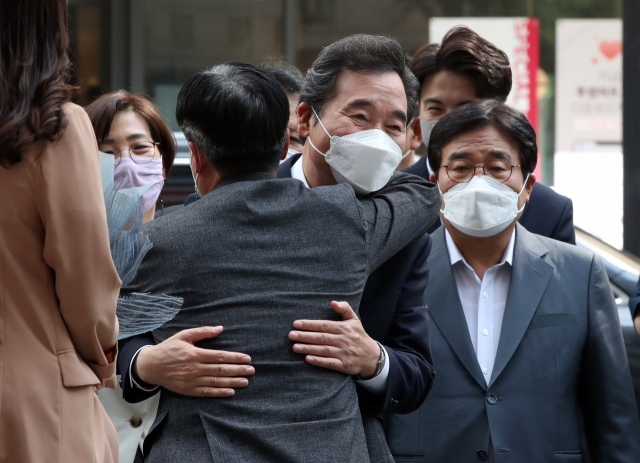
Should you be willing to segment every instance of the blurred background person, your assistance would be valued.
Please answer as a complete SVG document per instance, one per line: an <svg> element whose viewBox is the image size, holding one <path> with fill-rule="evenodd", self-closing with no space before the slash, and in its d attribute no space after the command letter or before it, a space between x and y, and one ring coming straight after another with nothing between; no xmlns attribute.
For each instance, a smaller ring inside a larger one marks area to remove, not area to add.
<svg viewBox="0 0 640 463"><path fill-rule="evenodd" d="M304 140L298 133L298 120L296 110L299 102L299 98L304 79L303 74L294 66L282 61L272 59L263 61L262 67L273 74L276 79L284 88L289 101L290 111L290 117L288 126L289 130L289 148L285 159L296 153L301 153L303 148Z"/></svg>
<svg viewBox="0 0 640 463"><path fill-rule="evenodd" d="M101 97L85 109L92 123L100 151L113 155L115 164L114 177L126 179L133 187L152 186L141 195L143 214L143 224L153 220L157 201L165 178L171 170L175 156L176 148L172 131L161 116L156 106L143 96L134 94L121 90ZM99 393L99 398L117 430L120 447L120 463L130 463L134 461L142 461L142 444L156 416L160 394L135 404L124 401L119 383L115 390L102 389Z"/></svg>
<svg viewBox="0 0 640 463"><path fill-rule="evenodd" d="M420 125L419 112L420 107L418 102L418 110L413 118L407 125L406 131L405 152L402 160L396 169L399 171L403 170L411 166L421 158L414 153L421 147L422 143L421 129ZM411 55L407 55L407 59L411 62L413 58Z"/></svg>
<svg viewBox="0 0 640 463"><path fill-rule="evenodd" d="M115 386L118 325L115 311L120 282L110 254L104 197L102 193L96 140L86 112L68 101L76 89L64 84L69 66L66 0L24 0L0 2L0 220L0 295L1 348L0 353L0 461L37 463L118 462L118 445L116 433L95 392L100 385Z"/></svg>
<svg viewBox="0 0 640 463"><path fill-rule="evenodd" d="M477 99L494 98L504 102L512 88L512 74L508 58L505 53L467 27L457 27L450 30L443 39L441 44L427 44L415 53L411 66L413 72L420 82L420 120L423 143L428 146L431 131L438 120L454 109ZM557 193L550 188L540 183L535 183L531 196L520 219L520 223L531 232L569 243L575 244L575 231L573 225L573 206L570 199ZM426 155L405 171L426 178L432 173ZM437 222L429 232L433 232L441 224Z"/></svg>

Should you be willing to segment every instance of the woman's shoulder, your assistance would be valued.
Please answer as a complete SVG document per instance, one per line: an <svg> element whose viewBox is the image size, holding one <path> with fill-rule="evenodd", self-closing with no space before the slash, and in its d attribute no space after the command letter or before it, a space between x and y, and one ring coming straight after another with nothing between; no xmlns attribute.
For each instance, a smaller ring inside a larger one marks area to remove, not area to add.
<svg viewBox="0 0 640 463"><path fill-rule="evenodd" d="M84 126L88 125L91 126L89 118L85 110L80 106L76 104L71 102L67 102L62 105L62 110L68 122L68 127L80 125L80 126Z"/></svg>
<svg viewBox="0 0 640 463"><path fill-rule="evenodd" d="M62 108L64 115L67 120L67 125L64 133L61 138L61 142L64 139L80 139L92 145L96 144L93 128L86 112L82 107L74 103L70 102L63 104Z"/></svg>
<svg viewBox="0 0 640 463"><path fill-rule="evenodd" d="M62 104L62 110L66 119L67 123L65 128L58 140L52 143L48 142L44 144L44 148L39 158L44 163L49 157L54 158L59 162L63 159L75 162L85 157L90 153L97 159L97 144L92 126L88 116L83 108L71 102Z"/></svg>

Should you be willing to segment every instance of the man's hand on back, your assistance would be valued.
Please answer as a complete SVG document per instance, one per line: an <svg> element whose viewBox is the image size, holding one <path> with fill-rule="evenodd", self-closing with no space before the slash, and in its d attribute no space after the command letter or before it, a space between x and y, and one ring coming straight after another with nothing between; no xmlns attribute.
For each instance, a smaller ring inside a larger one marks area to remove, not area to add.
<svg viewBox="0 0 640 463"><path fill-rule="evenodd" d="M222 326L204 327L185 330L178 333L159 344L142 349L135 359L133 366L134 379L139 379L144 383L161 386L176 393L189 396L228 397L235 394L234 388L242 388L248 386L248 380L242 376L254 375L255 369L249 365L242 365L250 362L251 358L245 354L204 349L193 346L197 341L218 336L223 330Z"/></svg>
<svg viewBox="0 0 640 463"><path fill-rule="evenodd" d="M331 305L334 310L342 315L343 321L309 320L296 320L293 325L296 330L289 333L289 340L296 342L292 349L297 353L306 354L305 360L310 364L338 371L352 375L359 375L363 379L369 379L375 375L380 354L380 347L365 331L360 320L348 303L332 301Z"/></svg>

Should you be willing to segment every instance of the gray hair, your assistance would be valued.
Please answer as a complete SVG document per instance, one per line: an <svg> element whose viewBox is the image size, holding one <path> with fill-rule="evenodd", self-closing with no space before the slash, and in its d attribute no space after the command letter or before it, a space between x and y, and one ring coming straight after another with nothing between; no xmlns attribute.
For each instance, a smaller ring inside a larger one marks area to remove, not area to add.
<svg viewBox="0 0 640 463"><path fill-rule="evenodd" d="M376 73L388 71L395 71L399 76L404 86L407 102L407 122L413 119L417 112L417 105L419 84L416 78L410 70L410 63L404 50L397 40L388 37L357 34L342 39L324 48L307 73L300 97L300 102L304 102L314 108L321 115L325 105L335 94L335 86L340 73L343 68L356 72L365 73Z"/></svg>

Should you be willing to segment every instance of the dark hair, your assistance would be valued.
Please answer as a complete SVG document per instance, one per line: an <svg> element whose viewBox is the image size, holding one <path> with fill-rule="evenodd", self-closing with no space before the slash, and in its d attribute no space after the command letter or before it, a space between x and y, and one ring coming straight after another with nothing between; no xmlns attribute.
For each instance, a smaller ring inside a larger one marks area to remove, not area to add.
<svg viewBox="0 0 640 463"><path fill-rule="evenodd" d="M427 151L429 163L433 171L437 174L442 161L442 147L457 136L469 131L482 127L494 127L512 139L517 143L521 160L522 171L525 176L535 170L538 152L535 131L526 116L519 111L497 100L478 100L455 109L441 118L434 127L430 137Z"/></svg>
<svg viewBox="0 0 640 463"><path fill-rule="evenodd" d="M137 113L147 122L151 136L154 142L159 143L159 150L162 155L162 163L167 177L173 165L176 153L176 142L172 131L162 117L157 107L144 96L130 93L125 89L102 96L85 108L90 119L97 139L99 143L108 136L113 121L117 113L129 110Z"/></svg>
<svg viewBox="0 0 640 463"><path fill-rule="evenodd" d="M69 43L67 21L66 0L2 0L0 4L0 165L6 168L21 161L23 152L30 144L43 140L55 142L64 132L68 123L61 106L78 90L64 82L71 64L66 53ZM26 127L29 136L20 142L21 131Z"/></svg>
<svg viewBox="0 0 640 463"><path fill-rule="evenodd" d="M407 123L413 118L417 111L417 104L419 84L409 68L409 62L406 54L401 45L394 39L388 37L357 34L345 38L331 44L323 49L307 73L299 100L313 107L320 116L325 105L334 96L337 80L342 69L363 73L377 73L387 71L395 71L399 76L404 86L407 102Z"/></svg>
<svg viewBox="0 0 640 463"><path fill-rule="evenodd" d="M504 102L511 90L512 84L512 76L509 60L505 53L470 29L461 25L451 29L444 37L441 44L428 44L419 49L415 54L411 63L411 69L422 87L427 77L442 71L448 71L463 74L474 80L477 98L492 98Z"/></svg>
<svg viewBox="0 0 640 463"><path fill-rule="evenodd" d="M287 94L295 96L300 94L304 80L303 74L294 66L282 60L270 57L264 59L260 66L264 69L272 73L275 78L284 88Z"/></svg>
<svg viewBox="0 0 640 463"><path fill-rule="evenodd" d="M187 81L179 92L176 109L176 118L187 139L200 147L204 152L210 164L223 175L229 176L252 172L276 170L285 147L289 114L289 104L285 91L271 73L250 64L232 62L214 66L209 70L198 73Z"/></svg>

